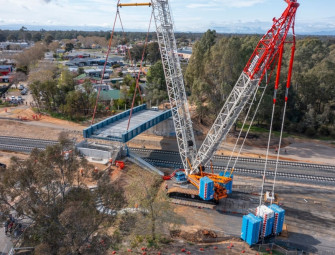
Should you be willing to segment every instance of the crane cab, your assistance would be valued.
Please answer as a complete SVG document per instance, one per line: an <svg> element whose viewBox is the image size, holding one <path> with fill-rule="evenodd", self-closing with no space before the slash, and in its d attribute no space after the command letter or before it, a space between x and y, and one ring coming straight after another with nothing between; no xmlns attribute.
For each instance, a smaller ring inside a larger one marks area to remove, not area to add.
<svg viewBox="0 0 335 255"><path fill-rule="evenodd" d="M181 171L179 171L175 173L176 182L179 183L183 183L187 182L187 180L185 172Z"/></svg>

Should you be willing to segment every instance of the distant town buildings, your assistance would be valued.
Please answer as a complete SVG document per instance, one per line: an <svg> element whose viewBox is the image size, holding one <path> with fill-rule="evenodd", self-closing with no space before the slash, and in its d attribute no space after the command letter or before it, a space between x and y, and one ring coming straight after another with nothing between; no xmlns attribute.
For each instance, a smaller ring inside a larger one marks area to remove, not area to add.
<svg viewBox="0 0 335 255"><path fill-rule="evenodd" d="M94 58L85 57L81 58L76 58L72 59L66 63L66 66L76 66L80 67L89 66L103 66L105 63L105 58ZM107 62L107 66L112 66L116 64L123 65L122 58L123 57L114 57L112 58L108 58Z"/></svg>
<svg viewBox="0 0 335 255"><path fill-rule="evenodd" d="M178 55L181 60L187 60L187 61L191 58L192 52L192 47L184 47L179 49L178 50Z"/></svg>
<svg viewBox="0 0 335 255"><path fill-rule="evenodd" d="M29 43L25 42L10 42L6 41L8 42L0 42L0 50L22 50L31 46Z"/></svg>

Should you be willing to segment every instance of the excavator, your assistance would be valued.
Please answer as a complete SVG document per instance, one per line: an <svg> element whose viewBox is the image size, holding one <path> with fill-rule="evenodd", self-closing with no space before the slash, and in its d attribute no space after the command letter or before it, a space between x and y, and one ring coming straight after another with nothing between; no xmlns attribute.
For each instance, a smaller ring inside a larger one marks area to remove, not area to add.
<svg viewBox="0 0 335 255"><path fill-rule="evenodd" d="M290 84L295 48L295 37L294 28L296 11L299 5L296 0L284 0L288 5L279 19L274 18L272 26L260 40L218 115L201 146L197 150L182 72L177 50L173 21L171 15L169 0L151 0L151 3L133 4L118 4L118 7L127 6L148 6L153 8L153 15L155 22L157 37L162 59L168 93L180 156L183 164L185 177L195 188L191 189L184 189L180 187L169 188L169 195L173 197L177 196L192 199L197 198L211 202L217 202L228 195L231 191L234 169L227 169L219 174L206 172L205 168L224 139L227 135L246 105L252 105L251 100L256 93L268 71L277 66L277 73L275 91L278 87L284 49L284 44L292 43L287 83L287 90ZM288 33L292 29L293 37L289 38ZM178 173L178 178L183 178L182 174ZM164 179L173 178L171 176Z"/></svg>

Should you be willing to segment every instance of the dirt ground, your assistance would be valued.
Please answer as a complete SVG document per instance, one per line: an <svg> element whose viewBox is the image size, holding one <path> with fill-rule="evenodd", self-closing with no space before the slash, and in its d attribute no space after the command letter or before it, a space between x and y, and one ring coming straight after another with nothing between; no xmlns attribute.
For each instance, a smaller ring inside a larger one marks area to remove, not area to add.
<svg viewBox="0 0 335 255"><path fill-rule="evenodd" d="M85 126L72 122L55 118L42 114L40 115L34 112L30 107L24 105L16 107L0 108L0 117L5 117L9 119L13 119L22 118L27 119L28 122L33 121L33 122L46 123L54 124L56 126L54 127L61 126L66 129L77 130L81 130L86 127ZM34 115L38 117L34 118Z"/></svg>
<svg viewBox="0 0 335 255"><path fill-rule="evenodd" d="M0 116L11 119L26 118L29 120L23 122L5 119L0 119L0 125L1 135L56 140L60 132L65 131L70 132L71 136L75 137L78 141L82 140L82 130L87 126L64 120L57 119L46 115L38 116L37 120L32 119L35 114L29 106L22 105L17 107L0 108ZM335 154L335 145L329 142L289 137L290 138L284 138L280 158L281 160L301 161L314 163L335 164L334 156ZM162 137L143 133L128 143L128 146L149 148L153 149L174 150L178 150L175 138L171 137ZM261 134L256 137L251 139L247 139L240 156L249 157L264 158L266 153L267 135ZM218 155L230 156L236 141L237 133L233 133L224 141L217 152ZM270 160L276 158L275 148L278 141L278 137L274 137L271 144L269 155ZM198 137L197 146L199 147L204 137ZM233 156L236 156L238 153L234 151ZM239 140L241 145L242 139Z"/></svg>
<svg viewBox="0 0 335 255"><path fill-rule="evenodd" d="M6 152L0 151L0 162L6 164L8 167L10 164L10 159L15 156L16 157L23 159L29 158L27 157L30 155L18 153L12 152Z"/></svg>
<svg viewBox="0 0 335 255"><path fill-rule="evenodd" d="M335 146L328 142L296 138L285 138L279 159L282 160L299 161L320 164L330 164L335 165L335 161L334 157L335 153ZM163 150L178 151L177 143L174 138L170 138L145 134L141 134L129 142L128 146L132 147L152 149ZM260 138L258 139L250 139L243 148L240 155L243 157L265 158L266 152L266 138ZM232 138L229 138L225 141L224 141L217 152L218 155L230 156L235 144L236 139ZM274 142L269 152L269 159L277 159ZM233 157L238 155L239 146L238 149L233 153ZM200 147L201 143L197 143L198 148Z"/></svg>
<svg viewBox="0 0 335 255"><path fill-rule="evenodd" d="M0 120L0 125L1 135L4 136L12 136L17 137L34 138L38 139L57 140L59 136L59 134L64 130L58 129L54 129L47 127L39 126L39 127L28 125L27 123L23 122L8 120Z"/></svg>
<svg viewBox="0 0 335 255"><path fill-rule="evenodd" d="M167 255L176 254L174 255L187 254L198 254L221 255L231 255L246 254L255 255L260 253L252 249L246 244L240 241L234 240L229 240L220 242L212 243L194 243L190 242L178 237L171 242L171 243L167 245L163 245L159 248L149 248L143 247L141 248L131 249L131 251L125 250L121 250L115 253L113 254L144 254L149 255L158 254ZM188 234L188 236L192 236L194 234ZM114 253L110 252L109 255ZM268 252L263 254L269 254Z"/></svg>

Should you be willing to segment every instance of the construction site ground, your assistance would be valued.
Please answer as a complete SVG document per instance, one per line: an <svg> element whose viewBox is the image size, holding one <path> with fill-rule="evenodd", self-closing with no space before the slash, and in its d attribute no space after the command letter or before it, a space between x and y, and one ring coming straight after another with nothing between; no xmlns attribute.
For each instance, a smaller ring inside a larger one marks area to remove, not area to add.
<svg viewBox="0 0 335 255"><path fill-rule="evenodd" d="M29 105L31 101L31 95L28 95L26 99L27 103L16 107L4 107L0 108L0 125L1 135L6 136L12 136L43 139L56 140L61 132L65 131L70 133L70 135L82 141L82 130L87 127L73 122L50 117L51 116L43 115L34 120L32 116L36 114ZM335 154L335 145L329 141L324 141L289 137L283 139L283 146L280 159L326 164L335 164L334 156ZM140 135L129 142L128 146L177 151L179 151L174 137L164 137L150 134L148 132ZM243 149L241 155L247 157L259 157L264 158L266 153L267 135L258 135L259 138L247 139L246 144ZM236 133L227 138L220 147L217 153L221 155L230 156L236 140ZM275 137L271 145L270 158L276 158L275 148L278 138ZM197 142L198 148L201 144L203 137L198 137ZM27 121L19 121L18 117L23 118L27 118Z"/></svg>
<svg viewBox="0 0 335 255"><path fill-rule="evenodd" d="M286 247L296 248L316 254L324 254L321 252L331 252L335 251L335 246L333 240L335 240L335 235L333 231L335 227L335 187L324 187L316 185L299 184L286 182L277 182L276 194L279 196L279 203L286 211L286 216L285 221L288 226L288 238L276 237L276 242L281 244ZM244 251L248 254L257 254L256 250L251 249L244 243L239 240L241 225L243 214L239 213L225 212L221 206L222 202L213 209L181 205L174 205L174 212L183 217L183 221L179 227L179 231L171 233L172 243L161 247L162 254L182 254L181 250L185 249L193 254L240 254ZM259 192L261 184L260 179L247 177L236 176L234 182L234 196L239 196L240 200L254 200L254 205L250 208L246 208L247 212L254 210L259 201ZM130 179L134 179L134 174L139 171L143 171L144 176L149 173L134 166L130 162L126 162L126 171L114 169L110 176L112 180L118 182L123 186L128 185ZM15 153L1 152L1 158L5 157L8 163L11 156L26 158L28 155ZM89 178L84 177L84 182L89 186L94 186L97 184ZM107 167L101 164L93 164L101 171ZM270 180L265 187L265 190L270 190L272 182ZM209 234L202 234L208 231L212 232ZM138 170L128 170L134 167ZM230 247L232 242L235 247ZM151 250L151 252L156 252L156 250Z"/></svg>
<svg viewBox="0 0 335 255"><path fill-rule="evenodd" d="M335 188L284 182L277 182L276 191L280 198L280 202L287 211L286 218L289 234L288 240L280 237L276 238L289 246L296 246L317 254L323 254L319 251L335 251L334 241L335 237L334 231L335 227ZM34 113L29 107L21 106L8 109L0 108L0 128L2 136L10 136L56 140L61 132L65 131L78 140L82 140L82 129L86 127L72 122L57 119L47 116L42 116L40 120L17 121L18 115L30 117ZM191 215L181 227L181 231L197 235L197 231L209 229L214 231L221 235L230 235L235 238L239 236L242 214L223 213L217 210L210 210L180 205L176 205L176 212L181 215ZM281 155L281 159L326 164L335 164L334 156L335 152L334 145L329 142L291 138L286 138L285 145L286 153ZM129 143L128 146L152 149L177 150L176 139L145 134L141 134ZM200 244L191 244L183 238L184 234L175 238L174 246L166 249L171 249L171 253L178 253L179 249L184 246L193 251L192 254L235 254L226 252L231 252L226 243L210 245L206 244L203 248L209 247L207 252L200 251ZM265 153L264 141L254 139L252 143L257 146L248 145L242 152L242 156L263 158ZM234 185L243 184L239 186L251 187L247 192L260 192L260 179L236 176ZM15 156L24 158L28 155L0 151L0 163L10 164L10 157ZM230 137L220 149L219 154L230 155L230 151L234 144L234 138ZM275 158L275 153L273 148L270 153L270 157ZM214 245L221 248L221 252L213 249ZM240 249L244 249L245 245L241 243ZM253 254L250 250L245 254ZM245 192L245 190L233 190L236 191ZM239 247L236 242L235 248ZM92 186L93 183L86 183ZM104 168L101 164L99 168Z"/></svg>
<svg viewBox="0 0 335 255"><path fill-rule="evenodd" d="M289 248L296 248L314 254L335 254L335 234L333 230L335 229L335 187L323 187L319 185L300 184L288 182L277 181L276 192L279 198L279 204L286 210L285 221L288 227L288 238L276 237L275 241L283 246ZM193 215L187 218L185 224L181 229L194 233L205 228L210 229L222 236L226 236L239 237L241 228L243 213L234 212L234 206L229 208L225 208L220 204L224 204L224 199L213 209L176 205L176 212L180 215ZM229 197L238 197L239 202L236 206L236 212L241 206L241 201L245 200L244 214L254 211L259 204L259 196L261 188L261 180L256 178L235 176L233 191L233 195ZM272 182L270 179L265 186L265 191L272 191ZM274 241L272 237L268 242Z"/></svg>

